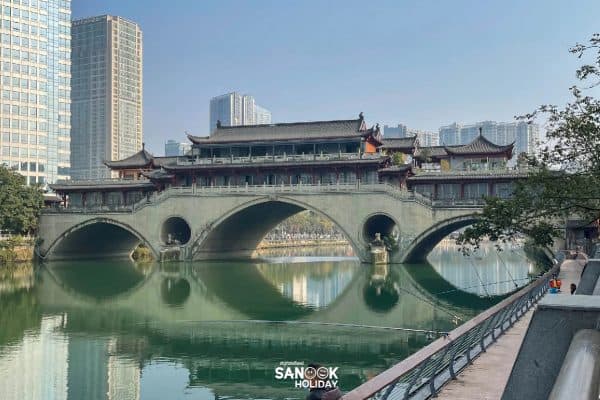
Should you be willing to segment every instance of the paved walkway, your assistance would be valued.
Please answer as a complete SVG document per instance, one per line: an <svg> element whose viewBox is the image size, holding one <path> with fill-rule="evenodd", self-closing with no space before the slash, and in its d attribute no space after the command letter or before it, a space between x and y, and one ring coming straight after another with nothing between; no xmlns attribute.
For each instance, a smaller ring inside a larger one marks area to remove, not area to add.
<svg viewBox="0 0 600 400"><path fill-rule="evenodd" d="M456 380L450 381L438 394L438 399L459 400L496 400L500 399L507 383L514 363L533 314L532 308L509 330L499 338L497 342L488 348L486 352L479 357L459 375ZM559 277L562 281L562 294L547 294L554 296L570 295L570 283L578 284L583 266L582 260L566 260L562 265Z"/></svg>

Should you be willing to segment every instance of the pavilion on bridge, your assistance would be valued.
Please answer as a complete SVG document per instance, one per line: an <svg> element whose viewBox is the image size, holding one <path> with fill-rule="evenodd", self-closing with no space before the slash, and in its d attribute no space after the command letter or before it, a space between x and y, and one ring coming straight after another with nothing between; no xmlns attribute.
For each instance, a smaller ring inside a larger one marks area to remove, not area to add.
<svg viewBox="0 0 600 400"><path fill-rule="evenodd" d="M149 193L173 186L193 186L197 187L263 185L321 185L367 183L387 183L402 189L413 190L432 199L473 199L488 195L507 196L512 190L512 181L524 175L507 169L506 163L512 156L513 144L499 146L480 136L467 145L451 146L420 147L417 137L384 139L378 125L368 127L361 112L358 119L243 126L223 126L219 123L211 135L204 137L187 135L193 146L185 156L156 157L143 148L126 159L104 162L116 179L101 181L62 181L50 186L64 198L69 195L69 203L74 206L88 206L97 205L124 206L138 201Z"/></svg>

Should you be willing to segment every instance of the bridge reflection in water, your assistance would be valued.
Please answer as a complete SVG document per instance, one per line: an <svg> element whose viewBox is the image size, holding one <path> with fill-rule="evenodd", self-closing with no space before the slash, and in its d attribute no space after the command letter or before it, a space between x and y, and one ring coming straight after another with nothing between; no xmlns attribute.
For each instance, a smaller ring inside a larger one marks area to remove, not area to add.
<svg viewBox="0 0 600 400"><path fill-rule="evenodd" d="M19 279L13 279L15 290L3 284L0 302L0 385L9 394L3 398L135 399L178 398L212 399L230 395L239 398L303 398L304 394L289 382L274 380L274 368L282 361L317 361L339 367L340 384L348 390L419 349L443 332L498 301L501 297L481 297L471 287L472 272L464 272L464 283L452 276L454 286L443 278L448 262L442 268L428 264L407 266L367 267L350 258L292 260L284 256L257 263L199 263L141 266L128 263L53 263L32 271L33 276L22 278L35 284L19 286ZM519 280L527 277L530 266L521 259L518 263L506 259L507 270ZM502 273L485 275L490 279L505 280ZM463 259L453 267L466 270ZM27 369L27 377L21 376L22 367Z"/></svg>

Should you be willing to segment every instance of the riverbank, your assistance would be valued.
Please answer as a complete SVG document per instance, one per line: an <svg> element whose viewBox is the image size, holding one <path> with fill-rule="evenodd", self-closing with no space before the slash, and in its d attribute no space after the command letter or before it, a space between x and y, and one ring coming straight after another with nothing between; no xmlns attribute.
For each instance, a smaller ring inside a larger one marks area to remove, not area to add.
<svg viewBox="0 0 600 400"><path fill-rule="evenodd" d="M292 240L270 241L264 240L258 245L257 250L268 249L283 248L306 247L323 247L344 246L349 245L348 241L343 239L305 239L301 240Z"/></svg>
<svg viewBox="0 0 600 400"><path fill-rule="evenodd" d="M4 243L0 243L0 266L16 263L32 262L34 258L34 244L30 243L27 243L15 245L4 245Z"/></svg>

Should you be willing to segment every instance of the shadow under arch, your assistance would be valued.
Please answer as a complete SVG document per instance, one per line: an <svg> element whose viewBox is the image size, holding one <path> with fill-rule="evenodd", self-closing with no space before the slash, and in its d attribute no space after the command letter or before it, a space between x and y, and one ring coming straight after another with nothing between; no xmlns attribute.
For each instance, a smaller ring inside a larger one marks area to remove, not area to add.
<svg viewBox="0 0 600 400"><path fill-rule="evenodd" d="M41 256L43 260L97 259L116 258L129 258L134 249L142 242L151 250L154 257L158 260L158 253L150 243L138 232L131 226L109 218L100 217L87 220L71 227L65 231L49 246L47 252Z"/></svg>
<svg viewBox="0 0 600 400"><path fill-rule="evenodd" d="M137 291L147 283L154 272L155 267L148 273L144 273L132 262L125 260L120 261L102 262L86 261L82 263L73 261L53 262L44 264L43 271L60 287L66 292L79 299L98 303L117 300Z"/></svg>
<svg viewBox="0 0 600 400"><path fill-rule="evenodd" d="M425 263L427 256L440 241L453 232L457 230L473 224L479 219L479 214L470 214L461 216L450 218L437 223L413 239L409 246L404 250L404 254L400 262L404 264L408 264Z"/></svg>
<svg viewBox="0 0 600 400"><path fill-rule="evenodd" d="M194 278L200 280L202 284L207 290L207 294L215 296L235 310L245 315L250 319L282 321L295 320L312 314L316 310L295 302L285 296L262 275L257 266L249 263L228 263L213 263L196 267L193 274Z"/></svg>
<svg viewBox="0 0 600 400"><path fill-rule="evenodd" d="M192 259L222 260L231 259L247 259L251 258L258 245L269 232L284 220L302 211L309 210L333 222L344 235L352 247L356 255L360 257L361 253L359 243L332 217L320 210L308 204L280 196L275 197L270 196L245 203L231 210L208 226L195 238L191 247Z"/></svg>

